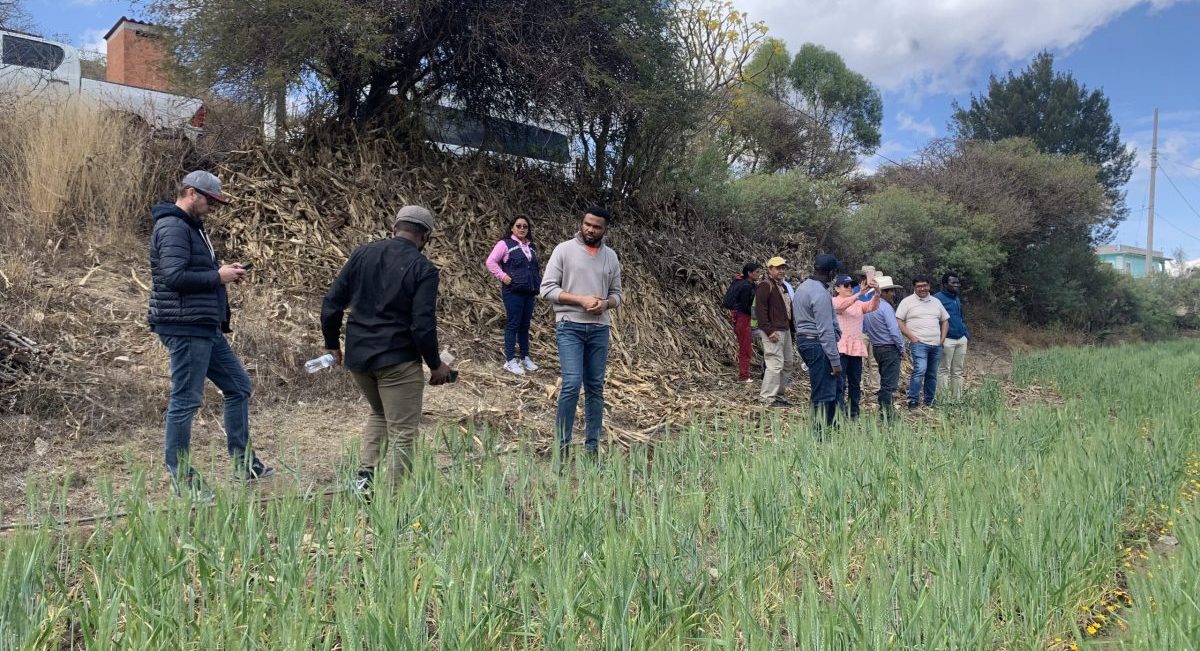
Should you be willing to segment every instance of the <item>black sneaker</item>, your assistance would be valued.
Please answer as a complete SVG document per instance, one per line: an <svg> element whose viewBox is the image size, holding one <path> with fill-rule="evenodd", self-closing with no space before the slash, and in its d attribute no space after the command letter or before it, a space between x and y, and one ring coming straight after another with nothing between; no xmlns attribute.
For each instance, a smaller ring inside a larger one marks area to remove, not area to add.
<svg viewBox="0 0 1200 651"><path fill-rule="evenodd" d="M214 500L214 493L194 470L188 469L182 479L175 473L170 473L171 477L172 488L177 496L188 498L195 502L210 503Z"/></svg>
<svg viewBox="0 0 1200 651"><path fill-rule="evenodd" d="M910 411L916 410L918 407L918 403L916 402L910 402L906 405Z"/></svg>
<svg viewBox="0 0 1200 651"><path fill-rule="evenodd" d="M781 398L777 398L768 405L769 408L788 408L792 406L791 402Z"/></svg>
<svg viewBox="0 0 1200 651"><path fill-rule="evenodd" d="M274 469L262 463L260 459L255 456L248 467L240 467L242 464L237 464L239 467L235 467L234 476L235 480L244 481L253 481L265 478L274 474Z"/></svg>

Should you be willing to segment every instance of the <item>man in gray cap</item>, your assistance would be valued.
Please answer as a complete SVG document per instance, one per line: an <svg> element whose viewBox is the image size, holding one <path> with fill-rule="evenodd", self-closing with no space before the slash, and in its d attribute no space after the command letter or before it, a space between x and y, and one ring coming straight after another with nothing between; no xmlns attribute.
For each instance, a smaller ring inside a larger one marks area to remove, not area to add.
<svg viewBox="0 0 1200 651"><path fill-rule="evenodd" d="M834 255L822 254L815 258L814 273L796 289L793 305L797 351L807 367L810 379L812 408L818 431L833 424L836 411L837 378L842 372L838 343L841 335L828 286L835 274L839 264Z"/></svg>
<svg viewBox="0 0 1200 651"><path fill-rule="evenodd" d="M322 308L321 323L326 349L351 372L371 411L364 431L360 463L354 490L370 500L381 458L391 450L387 465L392 485L411 469L412 455L422 409L424 379L422 362L431 369L430 385L442 385L450 379L450 366L440 360L435 313L440 272L422 253L434 230L434 216L424 207L411 205L401 208L394 219L391 238L362 245L353 252L326 295ZM345 356L343 360L340 338L345 308L352 310L346 326Z"/></svg>
<svg viewBox="0 0 1200 651"><path fill-rule="evenodd" d="M203 401L205 377L211 380L221 391L224 402L224 424L229 454L234 458L235 478L251 481L272 474L272 470L255 457L249 441L249 402L252 387L250 378L226 339L232 319L225 285L242 282L247 271L239 264L220 265L204 226L205 216L216 206L228 203L217 177L203 170L187 174L180 184L175 202L161 202L152 208L154 223L150 244L152 287L148 316L151 330L159 336L170 355L171 391L165 422L165 462L176 492L208 497L211 493L188 461L192 420Z"/></svg>

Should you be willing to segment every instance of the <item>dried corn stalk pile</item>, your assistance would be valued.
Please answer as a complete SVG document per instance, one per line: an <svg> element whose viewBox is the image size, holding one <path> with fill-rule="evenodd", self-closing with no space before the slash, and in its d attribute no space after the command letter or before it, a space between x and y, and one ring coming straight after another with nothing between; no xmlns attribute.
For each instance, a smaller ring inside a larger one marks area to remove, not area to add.
<svg viewBox="0 0 1200 651"><path fill-rule="evenodd" d="M555 243L574 235L585 200L568 182L536 170L499 169L489 162L437 156L414 161L380 138L340 148L322 148L302 158L277 159L265 149L246 152L228 161L220 173L234 202L213 231L223 237L228 259L254 261L256 282L267 282L289 294L289 320L312 323L313 342L318 341L317 313L322 294L355 246L385 236L396 209L409 202L430 207L438 218L438 229L426 253L441 270L439 317L444 339L456 352L500 365L504 313L497 284L483 264L510 216L518 212L531 218L544 263ZM614 318L607 401L617 418L611 428L619 440L644 440L665 423L712 405L707 391L730 376L734 348L730 324L720 305L724 291L745 260L785 255L800 265L812 259L809 246L751 239L671 206L632 212L619 211L608 241L621 258L626 301ZM539 303L532 334L533 347L552 368L553 321L548 304ZM551 403L556 388L549 383L528 388L530 399ZM300 304L308 315L293 314ZM539 375L552 383L552 372Z"/></svg>
<svg viewBox="0 0 1200 651"><path fill-rule="evenodd" d="M34 374L45 364L52 349L41 345L4 324L0 324L0 390L16 384L24 378Z"/></svg>

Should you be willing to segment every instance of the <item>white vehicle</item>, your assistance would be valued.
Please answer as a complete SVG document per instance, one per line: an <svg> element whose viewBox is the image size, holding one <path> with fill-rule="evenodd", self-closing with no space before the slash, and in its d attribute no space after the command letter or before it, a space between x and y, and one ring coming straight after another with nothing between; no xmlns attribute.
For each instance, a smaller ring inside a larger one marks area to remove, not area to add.
<svg viewBox="0 0 1200 651"><path fill-rule="evenodd" d="M202 100L164 92L82 77L80 51L71 46L22 33L0 30L0 91L30 95L52 101L78 96L95 102L105 108L135 116L153 129L182 134L192 140L203 131L205 108Z"/></svg>

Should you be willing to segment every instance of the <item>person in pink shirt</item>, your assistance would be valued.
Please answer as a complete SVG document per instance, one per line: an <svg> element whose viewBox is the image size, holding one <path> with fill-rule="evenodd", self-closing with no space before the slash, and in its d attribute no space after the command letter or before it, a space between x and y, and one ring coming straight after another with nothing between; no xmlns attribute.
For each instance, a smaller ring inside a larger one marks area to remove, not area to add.
<svg viewBox="0 0 1200 651"><path fill-rule="evenodd" d="M879 294L872 279L864 283L858 291L853 290L853 278L848 275L840 275L835 280L836 296L833 301L835 313L842 333L838 345L843 373L837 377L837 405L841 411L846 412L846 395L848 389L849 397L849 417L857 418L860 412L863 360L867 355L867 350L863 335L864 314L877 310L879 303ZM859 300L862 295L868 291L871 299L865 303Z"/></svg>
<svg viewBox="0 0 1200 651"><path fill-rule="evenodd" d="M531 222L526 216L518 215L509 221L506 236L496 243L486 261L487 270L501 283L501 292L506 314L504 354L506 362L503 368L516 375L522 375L527 371L535 371L539 367L531 360L529 346L529 333L536 297L540 291L541 278L538 254L532 241ZM519 347L520 356L516 355Z"/></svg>

